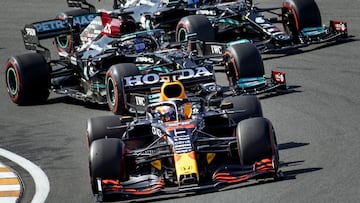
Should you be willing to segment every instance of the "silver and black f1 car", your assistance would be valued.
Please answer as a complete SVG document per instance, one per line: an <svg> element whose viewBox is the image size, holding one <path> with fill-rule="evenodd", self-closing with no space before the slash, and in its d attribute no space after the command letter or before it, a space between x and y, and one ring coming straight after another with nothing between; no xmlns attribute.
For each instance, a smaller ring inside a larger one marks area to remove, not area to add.
<svg viewBox="0 0 360 203"><path fill-rule="evenodd" d="M279 156L275 132L271 122L262 116L262 110L259 100L254 96L237 96L225 98L218 107L209 107L204 99L200 97L187 97L180 81L166 81L161 88L161 101L146 106L146 118L135 117L109 116L96 117L88 119L86 133L89 149L89 167L92 190L98 201L102 201L114 194L119 194L122 199L153 195L213 189L226 185L248 181L250 179L279 178Z"/></svg>
<svg viewBox="0 0 360 203"><path fill-rule="evenodd" d="M251 43L235 43L229 46L225 55L200 55L195 51L187 51L188 42L182 43L165 43L163 30L136 31L136 25L133 19L126 13L114 13L102 12L98 13L66 12L68 13L54 19L26 25L22 31L25 47L35 52L11 57L5 65L6 84L9 96L14 103L25 105L37 102L45 102L49 95L49 90L78 99L108 105L115 114L122 114L134 109L138 111L146 105L156 101L158 95L157 90L170 72L175 72L179 80L183 82L187 91L204 96L211 95L219 95L221 92L215 83L212 58L226 59L227 74L234 94L257 94L286 88L285 74L280 72L273 72L271 78L264 78L264 69L261 57ZM54 38L59 58L54 60L50 56L50 50L42 45L40 41Z"/></svg>
<svg viewBox="0 0 360 203"><path fill-rule="evenodd" d="M259 49L263 53L279 52L302 47L317 43L321 43L331 41L347 38L348 34L347 23L343 21L331 20L329 25L323 26L319 7L314 0L284 0L280 7L266 8L260 8L251 0L229 1L200 0L178 1L146 0L135 0L115 5L121 10L133 12L132 16L145 29L161 28L173 34L177 41L185 40L188 33L197 33L198 39L206 41L228 43L243 39L251 40ZM284 28L279 28L277 24L282 24Z"/></svg>

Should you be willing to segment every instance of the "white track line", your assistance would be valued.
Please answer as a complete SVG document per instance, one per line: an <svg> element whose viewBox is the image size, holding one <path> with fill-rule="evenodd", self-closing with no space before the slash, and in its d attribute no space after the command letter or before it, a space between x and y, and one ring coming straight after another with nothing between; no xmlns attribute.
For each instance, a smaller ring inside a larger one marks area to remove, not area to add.
<svg viewBox="0 0 360 203"><path fill-rule="evenodd" d="M2 156L14 162L29 172L33 179L35 184L35 194L31 202L34 203L41 203L45 202L46 199L50 190L50 184L47 176L46 175L40 168L30 161L16 154L6 150L2 148L0 148L0 156Z"/></svg>
<svg viewBox="0 0 360 203"><path fill-rule="evenodd" d="M20 191L21 188L20 185L0 185L0 191L16 191L16 190Z"/></svg>
<svg viewBox="0 0 360 203"><path fill-rule="evenodd" d="M16 203L18 201L18 197L0 197L0 202L3 203Z"/></svg>
<svg viewBox="0 0 360 203"><path fill-rule="evenodd" d="M12 172L1 172L0 174L0 178L16 178L17 176ZM5 167L4 165L3 167Z"/></svg>

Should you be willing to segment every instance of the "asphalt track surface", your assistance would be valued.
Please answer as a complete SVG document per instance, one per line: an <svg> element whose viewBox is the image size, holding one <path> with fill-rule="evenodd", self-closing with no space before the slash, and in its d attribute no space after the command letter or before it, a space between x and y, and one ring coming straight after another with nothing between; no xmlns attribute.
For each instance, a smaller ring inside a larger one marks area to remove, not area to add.
<svg viewBox="0 0 360 203"><path fill-rule="evenodd" d="M173 198L162 198L160 202L206 202L210 203L223 202L358 202L360 198L359 190L360 186L360 141L359 137L360 127L360 47L359 39L360 33L360 0L316 0L321 10L323 23L327 23L331 19L347 20L352 41L328 46L312 46L294 54L286 56L280 55L271 55L263 56L267 74L272 68L286 72L288 85L296 89L294 93L262 99L264 115L273 122L277 135L280 150L281 168L285 176L285 180L274 182L253 182L242 184L220 192ZM82 203L95 201L92 196L89 182L87 160L88 156L85 141L85 120L90 117L111 114L104 108L53 95L45 105L18 107L10 101L5 90L3 70L1 71L0 82L0 147L13 152L31 161L42 169L49 176L50 192L46 202ZM25 53L19 30L27 23L52 18L56 13L67 10L65 0L16 0L0 0L0 63L4 64L10 55ZM24 182L25 190L22 202L29 202L34 194L34 183L30 175L23 169L0 157L0 161L5 162L19 173ZM280 0L257 1L262 6L280 6ZM111 8L111 0L98 3L93 0L99 8ZM220 83L225 81L219 76Z"/></svg>

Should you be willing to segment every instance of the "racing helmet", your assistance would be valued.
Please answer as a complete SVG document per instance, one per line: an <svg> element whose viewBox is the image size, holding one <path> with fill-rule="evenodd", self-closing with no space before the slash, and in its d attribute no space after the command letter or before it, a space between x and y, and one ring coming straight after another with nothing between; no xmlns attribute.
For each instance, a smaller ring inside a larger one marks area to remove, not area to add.
<svg viewBox="0 0 360 203"><path fill-rule="evenodd" d="M176 111L174 107L166 105L162 106L160 106L156 108L156 112L157 116L162 122L166 122L175 121L177 120L176 115Z"/></svg>
<svg viewBox="0 0 360 203"><path fill-rule="evenodd" d="M146 45L143 39L141 38L135 38L134 41L134 47L136 52L141 53L139 52L144 52L146 48Z"/></svg>
<svg viewBox="0 0 360 203"><path fill-rule="evenodd" d="M185 92L185 89L183 85L180 81L176 80L174 81L165 81L162 86L161 89L159 101L165 101L169 100L173 98L181 98L179 99L187 98L187 96ZM179 109L181 110L179 113L182 118L185 119L191 118L192 112L192 107L191 103L186 103Z"/></svg>

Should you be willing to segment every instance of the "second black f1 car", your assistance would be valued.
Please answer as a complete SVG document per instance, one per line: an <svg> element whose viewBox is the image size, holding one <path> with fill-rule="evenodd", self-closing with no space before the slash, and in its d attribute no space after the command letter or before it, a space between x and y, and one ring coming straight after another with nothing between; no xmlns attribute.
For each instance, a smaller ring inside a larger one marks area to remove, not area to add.
<svg viewBox="0 0 360 203"><path fill-rule="evenodd" d="M89 167L92 190L98 201L106 200L111 194L118 194L122 200L129 198L160 194L168 194L218 188L225 185L243 182L253 179L279 178L279 156L275 131L270 121L262 116L262 110L259 100L254 96L237 96L224 98L219 106L211 108L203 98L187 96L180 81L166 81L161 88L161 99L157 102L146 106L146 117L103 116L88 119L86 133L89 149Z"/></svg>
<svg viewBox="0 0 360 203"><path fill-rule="evenodd" d="M216 1L210 0L198 1L194 0L184 1L138 0L115 4L119 11L131 11L134 18L145 29L151 29L158 28L163 29L172 34L177 41L185 40L188 33L197 33L198 39L206 41L215 42L230 43L238 40L245 39L252 41L259 49L263 53L277 52L307 46L311 44L334 41L348 37L347 23L345 21L331 20L329 24L324 26L322 20L319 7L314 0L284 0L280 7L263 8L259 7L251 0L229 1ZM282 23L283 29L277 25ZM114 0L115 3L120 1Z"/></svg>
<svg viewBox="0 0 360 203"><path fill-rule="evenodd" d="M34 52L10 57L5 66L6 84L11 101L20 105L25 105L37 102L45 102L49 95L49 90L78 99L103 104L108 104L110 109L116 114L123 114L133 110L138 112L148 104L156 101L159 95L156 91L169 73L176 73L176 77L184 83L187 92L205 97L218 96L222 94L215 82L212 58L217 58L224 63L232 94L257 94L272 91L283 90L286 86L285 74L281 72L273 72L270 78L264 78L264 68L260 54L252 43L234 43L228 46L225 54L207 55L200 55L195 50L191 51L187 50L188 42L174 43L164 42L164 30L136 31L136 22L126 13L109 13L105 12L95 13L72 12L73 16L68 12L66 18L62 19L58 18L26 25L22 31L25 47ZM40 41L54 37L59 59L53 59L48 48L41 45Z"/></svg>
<svg viewBox="0 0 360 203"><path fill-rule="evenodd" d="M260 8L253 4L251 0L245 1L237 1L199 7L196 11L196 15L190 15L184 17L177 23L175 35L177 41L185 40L188 33L197 33L200 40L228 43L243 39L251 40L262 53L271 53L282 52L291 49L304 47L313 44L339 40L348 38L347 23L342 21L331 20L328 26L323 26L319 8L314 0L285 0L281 7L273 8ZM282 24L284 29L279 28L277 24Z"/></svg>

